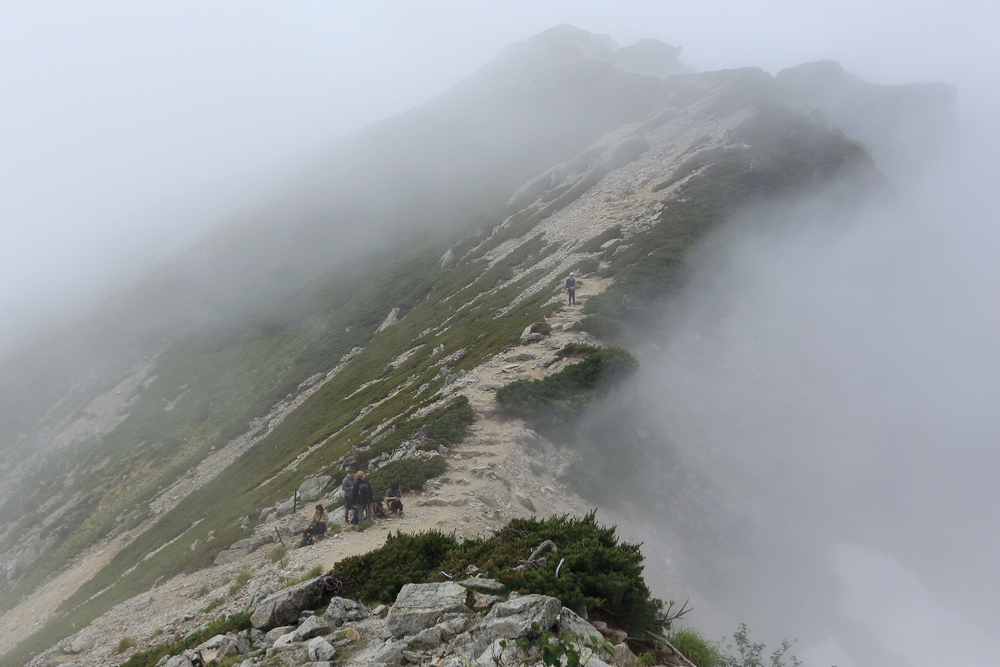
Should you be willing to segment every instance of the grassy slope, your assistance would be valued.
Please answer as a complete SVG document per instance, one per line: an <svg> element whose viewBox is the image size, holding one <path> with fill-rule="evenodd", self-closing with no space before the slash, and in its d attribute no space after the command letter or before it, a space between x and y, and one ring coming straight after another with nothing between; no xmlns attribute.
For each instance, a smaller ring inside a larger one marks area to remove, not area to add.
<svg viewBox="0 0 1000 667"><path fill-rule="evenodd" d="M292 493L304 476L322 469L351 452L376 425L425 403L444 382L434 361L464 348L466 353L453 367L454 371L471 368L516 339L523 328L542 317L545 293L525 301L498 320L493 312L509 302L537 277L530 274L469 308L458 310L470 297L495 286L498 280L531 255L537 258L554 250L535 242L491 267L481 262L470 262L449 272L439 269L437 248L410 275L412 287L419 294L431 280L437 283L395 326L375 336L363 352L274 431L209 484L188 496L152 528L123 549L103 571L63 603L58 617L4 660L19 659L52 644L53 638L69 635L74 623L79 627L115 604L149 588L158 577L210 564L220 549L245 535L238 526L243 517ZM279 474L304 448L324 443L294 470ZM398 367L388 370L391 361L407 349L423 344L423 348ZM382 400L401 384L407 387L351 425L363 408ZM183 535L147 561L142 559L150 552ZM380 375L382 380L363 390L355 391L363 384ZM376 299L383 317L390 299ZM205 543L193 552L187 547L198 537ZM429 352L442 342L446 348L432 358ZM372 295L363 291L355 296L366 303ZM431 386L418 397L417 390L426 382ZM450 317L447 331L441 331L439 324ZM215 530L216 540L206 542L209 530Z"/></svg>

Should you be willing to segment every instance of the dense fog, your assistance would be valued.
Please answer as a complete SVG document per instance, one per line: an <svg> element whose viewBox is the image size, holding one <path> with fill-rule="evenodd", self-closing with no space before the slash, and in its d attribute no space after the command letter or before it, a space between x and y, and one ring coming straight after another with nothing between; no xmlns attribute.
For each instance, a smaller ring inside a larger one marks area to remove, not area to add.
<svg viewBox="0 0 1000 667"><path fill-rule="evenodd" d="M1000 613L993 602L1000 585L994 562L1000 550L1000 487L995 483L1000 389L1000 230L991 196L999 177L997 134L981 111L996 106L995 4L970 0L940 8L899 2L719 2L683 9L672 3L506 3L491 10L452 3L388 3L349 11L324 2L283 5L178 3L153 11L111 2L72 8L52 3L0 4L0 81L8 93L0 117L0 357L9 343L128 283L211 228L288 188L293 169L348 132L403 111L440 94L509 44L565 21L628 45L646 36L685 47L681 59L700 70L755 65L772 72L810 60L838 59L846 70L878 83L943 80L959 85L959 131L950 150L893 183L894 197L850 216L830 212L828 200L789 204L712 239L701 249L692 283L668 308L655 344L643 354L642 400L654 406L664 438L739 510L745 529L729 537L733 555L715 591L699 582L697 594L727 610L718 634L745 620L767 640L801 637L797 652L814 666L978 666L997 662Z"/></svg>
<svg viewBox="0 0 1000 667"><path fill-rule="evenodd" d="M1000 583L994 562L1000 549L1000 487L995 483L1000 429L1000 267L996 260L1000 231L990 192L1000 173L995 164L996 134L987 123L975 123L965 106L963 128L947 155L928 155L930 167L908 182L895 182L893 197L848 214L829 196L777 207L766 215L740 219L701 247L692 282L668 309L640 388L669 446L677 446L737 510L741 530L715 537L729 547L727 570L715 589L699 591L726 608L730 622L745 621L771 639L800 637L796 650L811 665L978 665L995 663L1000 616L994 602Z"/></svg>
<svg viewBox="0 0 1000 667"><path fill-rule="evenodd" d="M90 308L94 301L124 287L216 225L284 191L299 164L345 134L429 100L472 73L508 45L563 22L609 36L623 46L648 37L684 47L683 61L699 70L754 66L773 72L805 62L834 57L849 71L878 83L958 79L970 71L994 68L992 27L1000 10L993 4L972 0L941 6L884 1L841 0L800 3L776 0L751 4L729 0L692 4L640 0L622 8L618 3L562 1L540 4L516 0L493 6L447 2L365 4L302 2L294 5L224 1L207 5L189 0L157 5L100 0L75 7L44 0L30 3L0 2L0 81L5 92L0 121L0 356L9 351L11 343Z"/></svg>

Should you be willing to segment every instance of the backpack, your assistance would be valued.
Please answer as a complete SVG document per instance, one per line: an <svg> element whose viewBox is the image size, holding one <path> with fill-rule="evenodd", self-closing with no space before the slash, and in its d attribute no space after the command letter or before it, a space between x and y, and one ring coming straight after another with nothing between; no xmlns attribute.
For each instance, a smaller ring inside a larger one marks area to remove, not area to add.
<svg viewBox="0 0 1000 667"><path fill-rule="evenodd" d="M372 501L372 489L370 483L365 479L360 479L355 482L355 491L354 495L356 500L359 504L366 505Z"/></svg>

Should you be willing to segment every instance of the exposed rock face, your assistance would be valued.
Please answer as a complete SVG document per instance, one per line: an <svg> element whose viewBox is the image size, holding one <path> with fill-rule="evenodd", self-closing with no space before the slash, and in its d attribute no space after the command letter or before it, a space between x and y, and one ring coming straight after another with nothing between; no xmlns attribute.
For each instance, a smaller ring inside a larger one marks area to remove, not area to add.
<svg viewBox="0 0 1000 667"><path fill-rule="evenodd" d="M330 600L326 611L323 616L332 626L339 627L347 622L358 621L363 619L368 616L368 612L362 604L353 600L339 597L335 597Z"/></svg>
<svg viewBox="0 0 1000 667"><path fill-rule="evenodd" d="M501 638L513 638L525 636L534 637L539 633L552 628L555 624L563 607L558 599L547 596L533 594L512 598L493 607L481 624L481 629L492 641Z"/></svg>
<svg viewBox="0 0 1000 667"><path fill-rule="evenodd" d="M397 638L415 634L434 625L447 613L465 613L472 611L465 605L467 590L456 582L424 584L408 584L404 586L397 597L395 604L391 607L386 619L387 629Z"/></svg>
<svg viewBox="0 0 1000 667"><path fill-rule="evenodd" d="M382 323L377 330L377 333L379 333L398 323L399 308L393 308Z"/></svg>
<svg viewBox="0 0 1000 667"><path fill-rule="evenodd" d="M575 636L582 635L585 640L591 637L595 637L600 640L603 637L600 631L576 613L568 608L562 608L557 618L559 634L567 636Z"/></svg>
<svg viewBox="0 0 1000 667"><path fill-rule="evenodd" d="M333 478L328 475L322 475L308 479L299 486L298 495L301 500L305 502L311 502L321 497L329 484L332 482Z"/></svg>
<svg viewBox="0 0 1000 667"><path fill-rule="evenodd" d="M260 604L251 616L251 622L256 629L264 631L283 625L287 625L296 621L304 610L313 609L322 603L326 593L326 589L322 581L323 577L317 577L269 596Z"/></svg>

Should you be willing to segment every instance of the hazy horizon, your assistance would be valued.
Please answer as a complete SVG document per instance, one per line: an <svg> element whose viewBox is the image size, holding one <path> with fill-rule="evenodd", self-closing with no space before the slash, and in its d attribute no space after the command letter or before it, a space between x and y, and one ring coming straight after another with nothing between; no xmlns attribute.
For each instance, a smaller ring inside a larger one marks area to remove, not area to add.
<svg viewBox="0 0 1000 667"><path fill-rule="evenodd" d="M0 109L0 215L5 241L0 259L0 350L29 325L52 324L145 274L157 263L231 217L294 186L299 169L339 137L432 99L484 65L505 47L563 22L610 37L622 47L648 37L682 47L681 60L699 70L752 66L771 72L812 60L837 59L848 71L880 84L943 80L960 84L964 101L984 99L982 89L963 84L993 71L986 18L998 10L983 3L969 2L946 9L908 7L900 3L798 3L773 1L750 8L734 1L710 3L694 8L659 2L633 2L627 10L610 3L508 3L491 9L435 1L416 8L398 1L351 7L314 2L279 7L260 3L171 3L170 7L103 2L74 7L46 3L0 3L0 72L8 100Z"/></svg>

